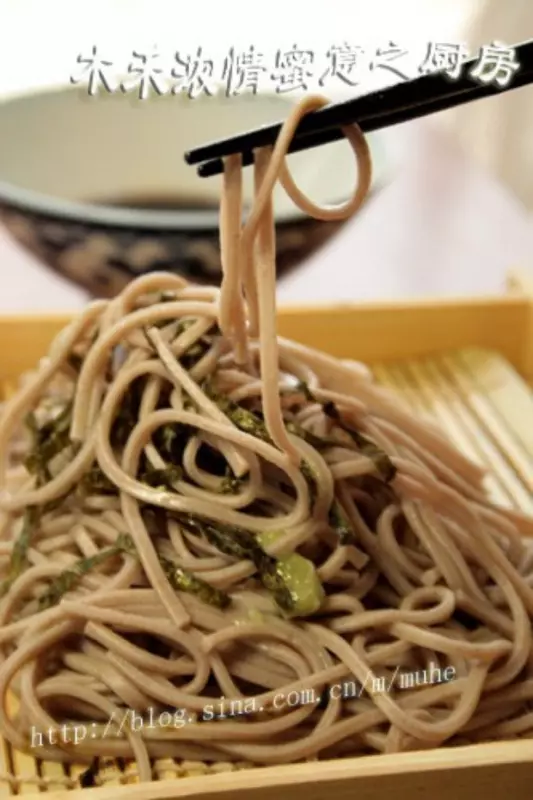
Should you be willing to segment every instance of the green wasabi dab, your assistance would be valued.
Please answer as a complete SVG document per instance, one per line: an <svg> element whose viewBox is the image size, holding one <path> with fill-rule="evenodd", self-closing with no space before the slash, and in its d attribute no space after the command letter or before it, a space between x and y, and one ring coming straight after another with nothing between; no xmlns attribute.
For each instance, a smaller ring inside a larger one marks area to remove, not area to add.
<svg viewBox="0 0 533 800"><path fill-rule="evenodd" d="M298 554L291 554L275 558L264 551L264 547L281 535L279 532L262 534L257 536L235 526L226 525L199 520L190 514L182 521L185 527L203 536L221 552L234 558L252 561L257 570L258 576L265 588L271 593L276 604L281 611L288 616L306 616L318 610L324 598L324 592L312 563Z"/></svg>
<svg viewBox="0 0 533 800"><path fill-rule="evenodd" d="M324 589L318 577L314 564L308 559L297 553L277 556L277 570L291 595L292 607L289 612L290 616L306 617L311 615L319 610L325 598ZM267 548L283 535L283 532L271 531L257 535L257 537L262 547Z"/></svg>

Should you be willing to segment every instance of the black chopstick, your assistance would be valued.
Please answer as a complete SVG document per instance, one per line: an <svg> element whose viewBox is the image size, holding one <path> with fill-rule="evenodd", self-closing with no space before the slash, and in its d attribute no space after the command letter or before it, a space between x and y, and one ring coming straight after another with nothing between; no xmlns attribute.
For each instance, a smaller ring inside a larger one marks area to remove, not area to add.
<svg viewBox="0 0 533 800"><path fill-rule="evenodd" d="M365 131L375 130L466 102L506 91L531 82L527 77L533 70L533 41L529 41L513 48L520 67L510 84L503 88L489 84L481 84L467 73L478 63L477 57L462 64L466 74L457 80L451 80L444 72L437 72L344 102L330 105L303 118L295 134L292 152L334 140L341 137L340 126L358 122ZM219 159L232 153L251 153L255 148L273 144L278 136L282 123L276 123L220 141L201 146L184 154L188 164L197 164L208 159ZM199 173L206 177L221 171L219 163L216 170L209 162L200 166ZM322 138L319 134L326 136L326 130L333 136L332 129L337 129L335 138ZM311 136L318 137L314 145ZM307 143L303 145L302 137L307 138Z"/></svg>
<svg viewBox="0 0 533 800"><path fill-rule="evenodd" d="M410 121L489 96L525 86L533 83L533 70L527 73L521 73L515 78L514 82L504 89L492 86L478 85L460 93L446 96L434 101L395 110L389 113L380 113L359 121L360 126L364 133L369 133L384 128ZM344 137L341 128L327 128L316 132L294 138L289 147L288 153L296 153L340 140ZM197 170L199 176L205 178L220 174L223 170L223 158L215 158L200 165ZM247 149L242 154L243 166L251 165L254 159L253 150Z"/></svg>

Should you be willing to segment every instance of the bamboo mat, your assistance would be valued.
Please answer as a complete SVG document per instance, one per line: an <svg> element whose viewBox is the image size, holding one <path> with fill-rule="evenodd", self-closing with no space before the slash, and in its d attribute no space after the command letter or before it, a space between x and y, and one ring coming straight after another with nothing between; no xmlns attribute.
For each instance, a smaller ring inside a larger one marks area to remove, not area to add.
<svg viewBox="0 0 533 800"><path fill-rule="evenodd" d="M405 361L391 365L374 364L374 373L378 382L403 396L415 413L425 413L434 418L456 446L472 459L490 469L491 474L486 483L487 491L495 502L504 506L518 508L533 515L533 392L503 358L495 353L473 349L466 349L420 361ZM80 786L80 779L88 767L76 765L68 767L52 763L45 763L28 755L16 752L0 739L0 798L37 792L51 792ZM227 764L211 765L160 759L154 763L154 780L158 780L238 770L248 768L247 764ZM108 761L100 766L94 785L116 786L137 782L135 767ZM14 382L3 385L2 399L6 399L14 390ZM8 780L7 775L18 775L18 780Z"/></svg>

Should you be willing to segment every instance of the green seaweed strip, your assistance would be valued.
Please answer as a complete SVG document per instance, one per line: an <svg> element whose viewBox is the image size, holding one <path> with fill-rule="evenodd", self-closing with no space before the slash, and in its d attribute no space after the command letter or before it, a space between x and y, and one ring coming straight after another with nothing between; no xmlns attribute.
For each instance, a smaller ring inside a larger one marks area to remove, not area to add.
<svg viewBox="0 0 533 800"><path fill-rule="evenodd" d="M231 599L228 594L212 586L189 571L177 566L170 560L159 555L158 557L162 567L171 585L175 590L189 593L194 595L207 604L220 609L225 609L230 605Z"/></svg>
<svg viewBox="0 0 533 800"><path fill-rule="evenodd" d="M303 394L308 401L316 403L322 406L324 413L332 420L347 434L348 434L360 452L369 458L374 464L378 472L386 482L392 481L397 471L389 456L377 445L372 440L356 431L344 421L337 407L334 402L319 403L305 382L301 381L295 389ZM336 441L337 447L341 442ZM325 440L332 443L331 439Z"/></svg>
<svg viewBox="0 0 533 800"><path fill-rule="evenodd" d="M233 473L231 469L228 467L226 474L222 480L220 490L220 494L231 494L233 495L238 494L241 488L245 481L241 478L236 477Z"/></svg>
<svg viewBox="0 0 533 800"><path fill-rule="evenodd" d="M113 422L110 436L113 446L120 447L124 447L133 429L138 421L139 412L143 390L146 382L146 377L142 376L135 379L124 396L118 412Z"/></svg>
<svg viewBox="0 0 533 800"><path fill-rule="evenodd" d="M393 480L397 471L389 456L371 440L354 430L343 421L335 403L329 402L323 405L324 413L348 434L357 446L359 451L371 460L372 460L378 472L387 483Z"/></svg>
<svg viewBox="0 0 533 800"><path fill-rule="evenodd" d="M221 552L234 558L252 561L257 570L261 581L267 590L271 592L278 606L285 612L289 613L294 610L294 600L280 573L277 560L264 551L251 533L237 527L199 520L192 515L187 515L180 521L192 532L202 535Z"/></svg>
<svg viewBox="0 0 533 800"><path fill-rule="evenodd" d="M169 465L163 468L146 467L139 475L139 480L153 488L173 490L173 484L183 477L183 472L180 466L176 465Z"/></svg>
<svg viewBox="0 0 533 800"><path fill-rule="evenodd" d="M109 479L96 463L95 463L83 477L80 483L80 490L84 493L94 493L114 495L118 494L117 488Z"/></svg>
<svg viewBox="0 0 533 800"><path fill-rule="evenodd" d="M271 444L273 444L263 421L260 417L236 403L215 393L208 384L205 389L209 396L239 429ZM355 535L338 501L334 500L329 513L329 522L342 544L354 544L356 539ZM304 440L320 452L328 447L343 445L340 441L331 437L320 437L302 428L292 421L286 424L288 432L293 434ZM309 463L303 460L300 466L301 471L307 483L310 492L312 507L316 498L317 477ZM306 385L302 383L297 387L310 402L317 402ZM387 456L372 443L365 439L365 443L372 447L389 461L391 467L395 469ZM359 442L365 438L356 433Z"/></svg>
<svg viewBox="0 0 533 800"><path fill-rule="evenodd" d="M346 545L355 545L357 541L356 536L339 502L335 499L334 499L329 511L328 520L331 527L337 535L341 544Z"/></svg>
<svg viewBox="0 0 533 800"><path fill-rule="evenodd" d="M206 380L203 385L203 390L207 395L218 407L233 423L240 430L268 443L272 444L272 440L267 430L265 423L258 415L226 397L222 396L214 390L209 380Z"/></svg>
<svg viewBox="0 0 533 800"><path fill-rule="evenodd" d="M33 506L27 508L24 513L22 528L20 533L14 544L11 556L9 569L7 577L2 583L0 587L0 597L5 595L11 586L23 571L27 563L27 554L36 528L38 524L40 515L38 509Z"/></svg>
<svg viewBox="0 0 533 800"><path fill-rule="evenodd" d="M71 567L62 572L52 581L47 589L38 599L38 606L41 611L52 607L59 603L63 596L75 586L83 576L112 557L122 553L132 554L136 552L130 536L121 533L113 545L92 556L80 559Z"/></svg>

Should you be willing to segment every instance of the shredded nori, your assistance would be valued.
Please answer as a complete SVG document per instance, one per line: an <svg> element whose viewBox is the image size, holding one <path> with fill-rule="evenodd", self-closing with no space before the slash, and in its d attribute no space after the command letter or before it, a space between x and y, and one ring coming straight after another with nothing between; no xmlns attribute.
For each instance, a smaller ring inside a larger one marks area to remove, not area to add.
<svg viewBox="0 0 533 800"><path fill-rule="evenodd" d="M203 521L191 513L180 518L181 523L192 532L203 536L221 552L234 558L252 561L265 588L270 591L280 609L288 613L294 609L295 603L291 592L280 573L277 560L265 552L251 533L235 526Z"/></svg>
<svg viewBox="0 0 533 800"><path fill-rule="evenodd" d="M157 303L172 302L176 302L177 298L176 294L167 290L160 293L157 298Z"/></svg>
<svg viewBox="0 0 533 800"><path fill-rule="evenodd" d="M338 536L340 543L344 545L355 544L356 538L353 530L342 508L337 500L333 499L328 515L328 521L330 526ZM317 478L314 471L307 462L302 461L301 470L308 486L313 507L316 497Z"/></svg>
<svg viewBox="0 0 533 800"><path fill-rule="evenodd" d="M124 395L117 414L111 428L111 433L110 437L112 445L120 448L124 447L131 433L138 421L142 396L146 382L146 378L142 376L135 379L131 384L128 390Z"/></svg>
<svg viewBox="0 0 533 800"><path fill-rule="evenodd" d="M180 356L179 361L184 368L189 371L202 359L213 345L213 338L207 335L201 337L195 342Z"/></svg>
<svg viewBox="0 0 533 800"><path fill-rule="evenodd" d="M338 500L334 499L329 511L328 520L331 527L337 535L341 544L345 545L356 544L356 536L344 511Z"/></svg>
<svg viewBox="0 0 533 800"><path fill-rule="evenodd" d="M7 576L0 586L0 597L5 595L11 586L23 571L27 563L27 555L33 536L38 524L40 515L39 510L34 506L27 507L24 513L21 531L14 544L11 555L9 568Z"/></svg>
<svg viewBox="0 0 533 800"><path fill-rule="evenodd" d="M185 369L190 370L198 363L213 345L215 336L220 335L220 330L214 321L212 327L203 335L198 338L179 358L179 362ZM174 341L196 322L197 320L193 318L185 318L178 321L173 338ZM171 302L176 300L176 297L170 293L163 293L160 297L159 302ZM152 324L153 327L163 328L171 323L172 319L164 319ZM144 331L149 346L153 349L153 344Z"/></svg>
<svg viewBox="0 0 533 800"><path fill-rule="evenodd" d="M71 444L70 437L70 428L72 416L72 402L68 401L57 416L45 423L42 427L38 426L36 418L32 412L28 414L25 421L31 435L32 443L30 451L25 460L25 466L29 473L37 477L38 484L42 485L51 480L49 462Z"/></svg>
<svg viewBox="0 0 533 800"><path fill-rule="evenodd" d="M197 452L196 461L197 465L200 469L218 477L224 478L233 474L230 470L227 461L220 451L205 442L202 442Z"/></svg>
<svg viewBox="0 0 533 800"><path fill-rule="evenodd" d="M168 559L158 554L159 561L170 583L175 590L189 593L194 595L204 602L219 609L225 609L230 605L231 599L228 594L212 586L189 571L178 566Z"/></svg>
<svg viewBox="0 0 533 800"><path fill-rule="evenodd" d="M387 483L392 481L396 474L397 470L388 455L371 440L356 431L345 423L342 419L339 411L333 402L323 404L324 413L329 417L351 437L360 452L369 458L374 464L378 472Z"/></svg>
<svg viewBox="0 0 533 800"><path fill-rule="evenodd" d="M228 466L226 470L226 473L221 483L220 492L223 494L238 494L244 482L245 481L241 478L236 477L230 467Z"/></svg>
<svg viewBox="0 0 533 800"><path fill-rule="evenodd" d="M389 456L377 445L370 439L355 430L344 421L337 407L334 402L319 403L309 388L305 382L301 381L297 385L296 390L302 393L306 399L310 402L318 403L322 406L324 413L341 429L348 434L360 452L369 458L374 464L378 472L387 483L391 482L395 476L397 471ZM329 439L325 440L321 440L339 446L340 442ZM316 449L321 449L319 445Z"/></svg>
<svg viewBox="0 0 533 800"><path fill-rule="evenodd" d="M215 392L207 381L203 386L207 394L239 429L256 437L268 443L273 444L262 416L258 413L245 408L241 405ZM338 446L343 443L331 437L320 437L293 421L285 421L285 426L288 432L305 441L319 451L331 446Z"/></svg>
<svg viewBox="0 0 533 800"><path fill-rule="evenodd" d="M120 534L114 544L94 555L80 559L72 566L60 573L51 583L38 600L38 606L40 611L50 608L58 604L64 595L73 589L82 577L114 556L121 554L127 554L136 556L136 549L132 538L126 534ZM228 594L212 586L188 571L178 566L168 559L158 554L158 558L169 581L175 590L192 593L208 604L221 609L226 608L232 600Z"/></svg>
<svg viewBox="0 0 533 800"><path fill-rule="evenodd" d="M210 381L206 379L202 388L207 395L218 407L233 423L239 429L244 432L254 436L254 437L271 444L272 440L264 422L257 414L249 410L232 400L216 392L213 388Z"/></svg>
<svg viewBox="0 0 533 800"><path fill-rule="evenodd" d="M307 461L302 460L300 467L302 474L305 479L308 486L311 499L311 507L313 507L316 498L317 488L317 477L314 471Z"/></svg>
<svg viewBox="0 0 533 800"><path fill-rule="evenodd" d="M233 401L215 392L207 381L203 388L210 397L238 428L270 444L272 441L265 424L261 417ZM329 523L338 536L341 544L353 544L355 540L355 535L347 519L338 502L334 499L329 514ZM338 446L343 443L331 437L319 437L291 421L286 424L287 431L304 440L319 451L334 446ZM317 490L317 477L313 469L307 461L303 460L299 466L309 488L312 509L316 498ZM299 384L307 400L316 402L305 384Z"/></svg>
<svg viewBox="0 0 533 800"><path fill-rule="evenodd" d="M82 493L94 493L108 495L118 495L117 487L109 479L95 462L83 477L78 487Z"/></svg>
<svg viewBox="0 0 533 800"><path fill-rule="evenodd" d="M180 466L176 465L168 465L163 468L155 468L148 466L143 469L139 475L139 480L151 487L161 489L173 489L173 484L183 477L183 472Z"/></svg>
<svg viewBox="0 0 533 800"><path fill-rule="evenodd" d="M343 444L341 441L332 437L321 437L302 427L293 421L285 422L287 431L307 442L319 452L331 447L337 447Z"/></svg>
<svg viewBox="0 0 533 800"><path fill-rule="evenodd" d="M356 537L351 525L341 505L337 499L334 499L330 508L328 516L328 520L331 527L337 535L341 544L347 545L356 543ZM315 447L319 451L327 446L338 446L343 443L331 437L316 437L305 430L307 441ZM340 415L334 404L323 404L324 411L330 418L334 418L336 423L345 430L344 423L340 422ZM300 381L296 389L302 393L307 401L315 403L318 402L305 382ZM352 439L354 432L348 431ZM363 439L359 434L355 434L358 438Z"/></svg>
<svg viewBox="0 0 533 800"><path fill-rule="evenodd" d="M182 462L184 451L189 439L194 433L195 429L190 426L180 423L169 423L158 428L154 433L152 438L155 446L163 459L168 462L175 465Z"/></svg>
<svg viewBox="0 0 533 800"><path fill-rule="evenodd" d="M136 552L131 536L121 533L114 544L94 555L80 559L72 566L60 573L50 584L46 590L38 599L38 606L40 611L50 608L59 603L63 596L73 588L83 576L112 557L122 553L135 554Z"/></svg>
<svg viewBox="0 0 533 800"><path fill-rule="evenodd" d="M207 381L203 386L207 394L239 429L269 444L273 443L263 419L253 412L233 401L214 392ZM300 467L302 473L309 487L312 504L316 496L316 477L313 470L306 461L302 460ZM287 423L287 430L312 444L319 439L293 423Z"/></svg>

